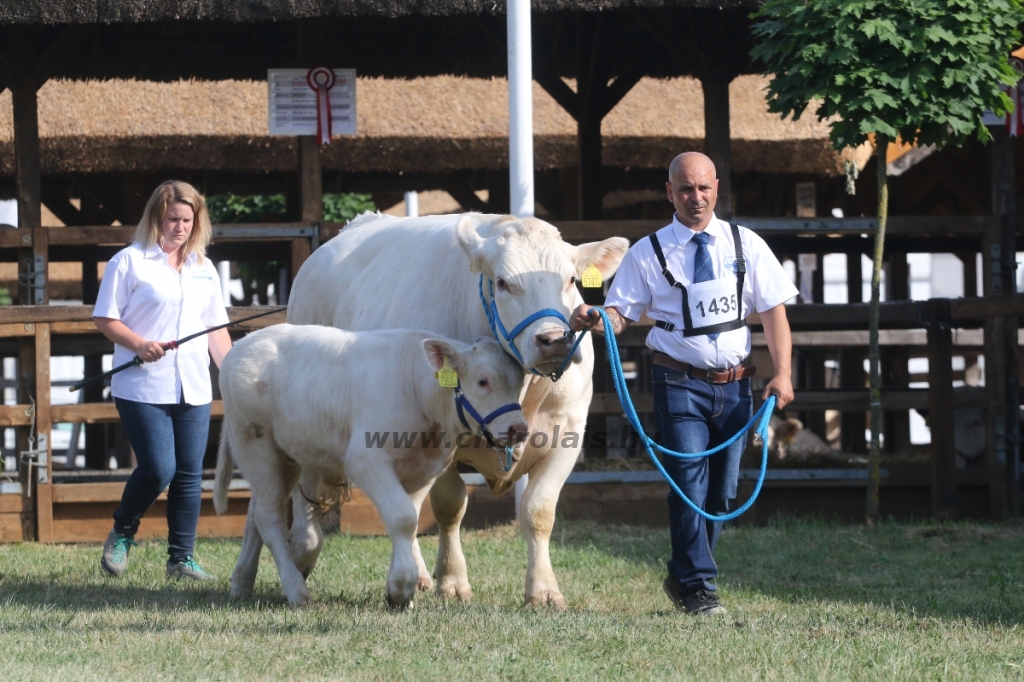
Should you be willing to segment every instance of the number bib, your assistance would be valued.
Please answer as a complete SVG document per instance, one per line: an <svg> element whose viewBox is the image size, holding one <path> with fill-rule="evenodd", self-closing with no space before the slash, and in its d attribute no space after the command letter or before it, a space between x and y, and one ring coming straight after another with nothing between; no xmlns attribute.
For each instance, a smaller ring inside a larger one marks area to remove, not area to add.
<svg viewBox="0 0 1024 682"><path fill-rule="evenodd" d="M682 296L682 311L684 322L683 334L687 337L720 333L742 328L745 324L742 308L742 294L746 269L738 227L734 224L729 224L733 235L736 257L736 277L726 277L684 286L676 280L669 270L656 234L648 235L664 275L671 286L680 289ZM670 332L676 330L676 325L656 319L656 326Z"/></svg>
<svg viewBox="0 0 1024 682"><path fill-rule="evenodd" d="M716 327L724 323L731 323L737 320L737 281L735 277L728 277L687 285L683 304L689 308L684 310L684 319L687 323L686 331L700 331L706 327Z"/></svg>

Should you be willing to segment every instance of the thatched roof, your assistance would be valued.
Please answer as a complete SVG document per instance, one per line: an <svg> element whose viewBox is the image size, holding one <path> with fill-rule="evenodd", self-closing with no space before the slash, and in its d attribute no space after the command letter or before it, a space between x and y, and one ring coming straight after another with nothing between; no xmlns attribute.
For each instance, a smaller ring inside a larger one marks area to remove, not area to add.
<svg viewBox="0 0 1024 682"><path fill-rule="evenodd" d="M290 171L296 167L296 139L267 135L267 83L258 81L187 81L168 83L137 81L50 81L38 92L43 174L122 172L136 170ZM358 136L336 138L323 154L324 168L351 172L439 172L463 169L507 168L507 87L504 80L444 76L409 80L358 79ZM643 79L603 121L605 166L662 169L679 150L703 148L703 98L699 82L689 78ZM831 176L842 173L842 161L829 147L826 127L808 114L798 122L784 121L766 111L761 76L740 76L730 85L734 172L803 173ZM539 86L534 85L535 160L538 169L575 166L576 124ZM11 93L0 93L0 175L13 176Z"/></svg>
<svg viewBox="0 0 1024 682"><path fill-rule="evenodd" d="M287 0L94 0L10 0L0 4L0 24L92 24L137 23L164 21L218 21L240 23L293 21L303 19L373 16L395 17L412 15L441 16L479 14L489 15L505 13L506 3L494 0ZM533 0L533 10L543 12L570 11L593 12L624 8L648 7L717 9L755 7L762 3L758 0Z"/></svg>

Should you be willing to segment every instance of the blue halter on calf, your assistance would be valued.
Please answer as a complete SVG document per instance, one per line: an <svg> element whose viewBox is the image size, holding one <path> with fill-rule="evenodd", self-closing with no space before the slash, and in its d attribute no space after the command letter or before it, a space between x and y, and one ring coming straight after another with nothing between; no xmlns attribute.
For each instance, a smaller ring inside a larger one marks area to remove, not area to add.
<svg viewBox="0 0 1024 682"><path fill-rule="evenodd" d="M495 440L493 434L487 429L487 425L500 416L506 413L523 409L519 403L510 403L494 410L485 417L481 416L468 400L461 388L461 380L454 390L458 416L462 424L468 429L473 430L465 416L464 411L468 413L480 427L483 435L490 447L499 453L503 452L505 456L504 463L499 456L499 464L505 472L511 471L513 463L514 442L503 446L499 446Z"/></svg>
<svg viewBox="0 0 1024 682"><path fill-rule="evenodd" d="M481 274L479 282L479 296L495 338L500 344L503 337L515 357L525 369L526 364L514 340L524 329L537 319L544 317L555 317L563 322L568 329L569 323L562 313L553 309L543 309L528 316L509 332L501 322L495 302L494 295L494 285L492 280L488 280L490 301L489 306L483 290L484 275ZM533 369L527 368L530 373L540 376L548 376L554 381L558 381L570 363L587 330L583 330L576 339L569 353L559 369L549 374L543 374ZM577 335L569 329L566 333L564 338L572 338Z"/></svg>

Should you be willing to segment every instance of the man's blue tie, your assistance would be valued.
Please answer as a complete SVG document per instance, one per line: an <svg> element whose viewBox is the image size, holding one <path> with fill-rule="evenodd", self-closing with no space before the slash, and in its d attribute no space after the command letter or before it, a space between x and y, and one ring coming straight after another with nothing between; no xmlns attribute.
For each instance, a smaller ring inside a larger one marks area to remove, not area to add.
<svg viewBox="0 0 1024 682"><path fill-rule="evenodd" d="M692 238L696 245L696 256L694 262L694 271L693 282L698 283L714 279L714 270L712 261L707 246L709 236L706 232L702 231L696 233ZM716 340L720 334L717 333L706 334L710 340Z"/></svg>

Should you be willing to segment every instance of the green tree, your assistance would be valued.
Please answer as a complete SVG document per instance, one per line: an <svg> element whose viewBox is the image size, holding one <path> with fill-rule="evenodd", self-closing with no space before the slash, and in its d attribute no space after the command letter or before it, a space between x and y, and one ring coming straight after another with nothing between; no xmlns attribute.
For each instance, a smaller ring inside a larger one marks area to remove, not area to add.
<svg viewBox="0 0 1024 682"><path fill-rule="evenodd" d="M986 142L992 137L981 121L986 108L1002 116L1013 108L999 84L1016 85L1018 77L1008 62L1009 52L1019 44L1024 13L1020 0L769 0L754 16L753 33L759 42L751 54L767 66L769 111L798 119L814 102L819 120L829 121L831 145L837 150L863 143L874 134L878 167L878 225L874 250L870 323L870 397L872 426L867 521L873 525L878 516L878 482L880 459L879 427L881 420L878 351L878 316L880 279L888 205L886 154L888 143L896 139L923 145L962 144L971 134Z"/></svg>

